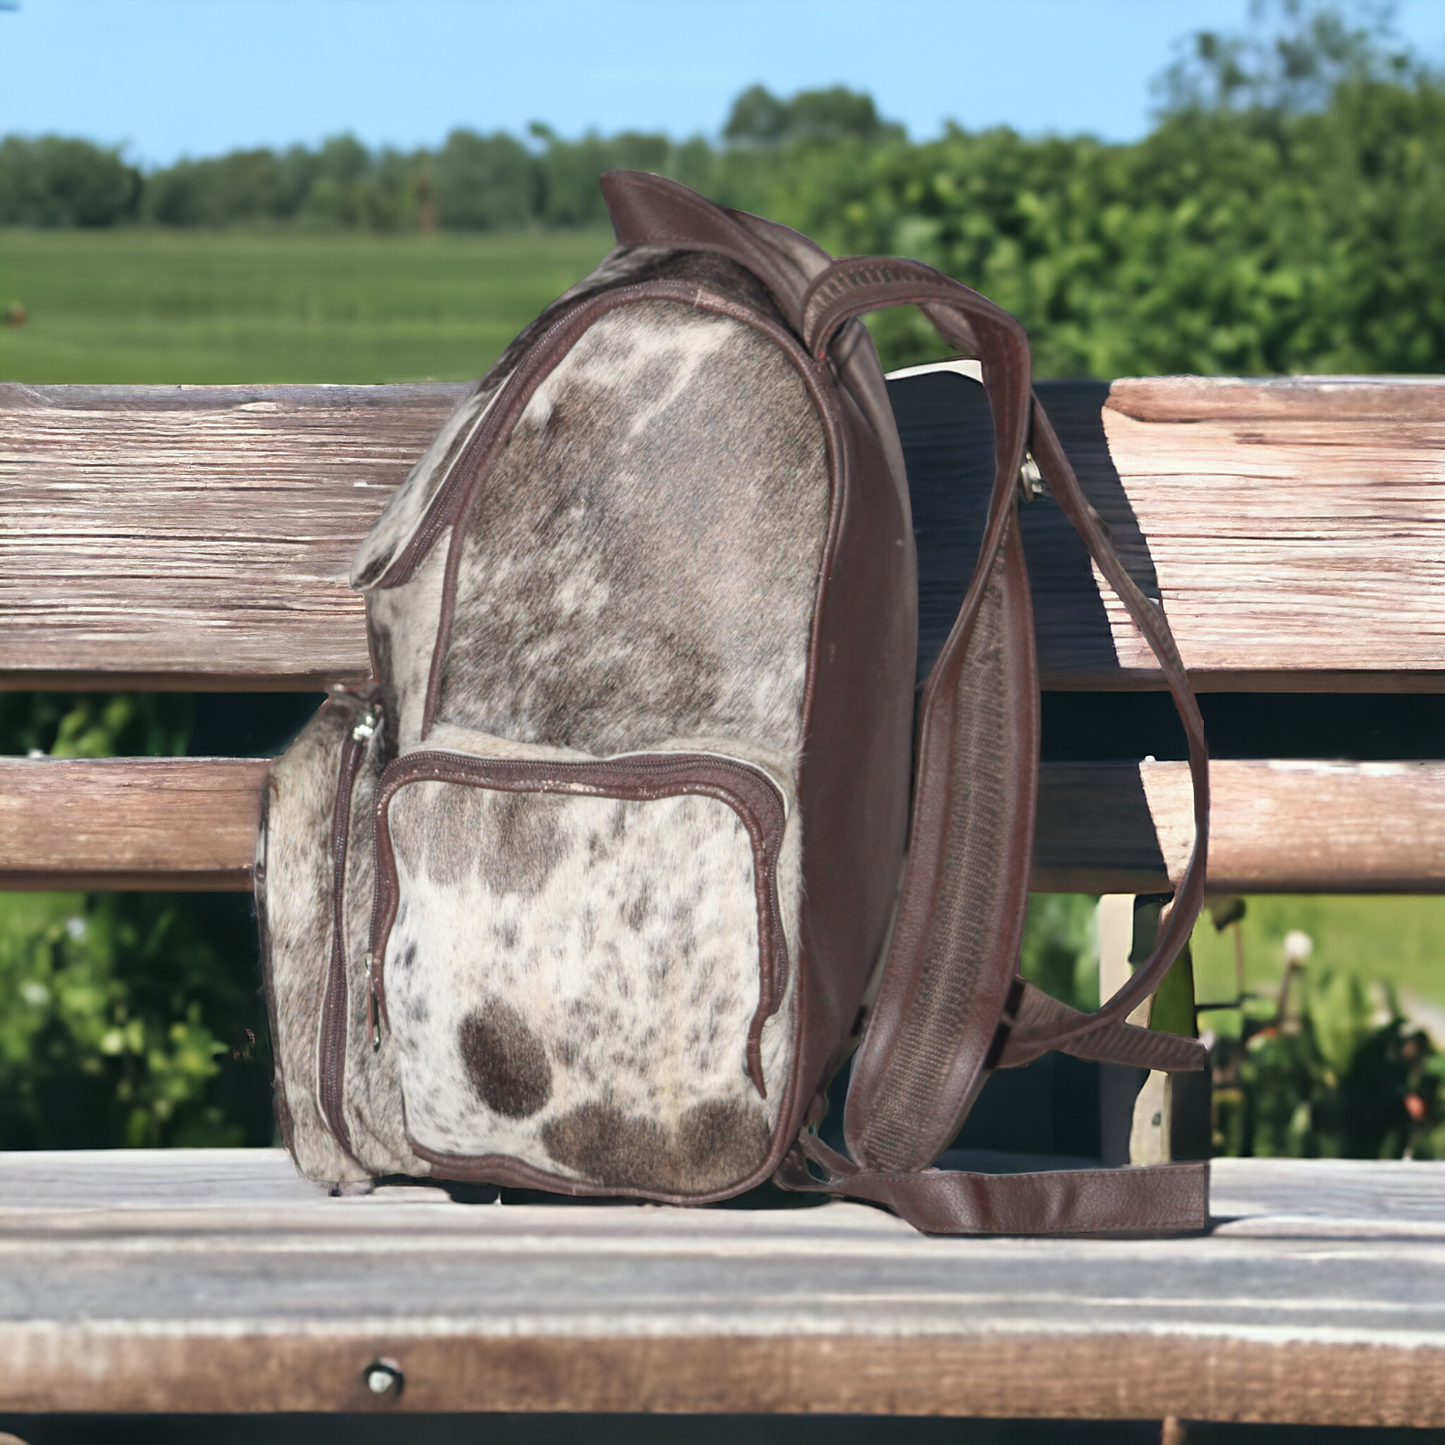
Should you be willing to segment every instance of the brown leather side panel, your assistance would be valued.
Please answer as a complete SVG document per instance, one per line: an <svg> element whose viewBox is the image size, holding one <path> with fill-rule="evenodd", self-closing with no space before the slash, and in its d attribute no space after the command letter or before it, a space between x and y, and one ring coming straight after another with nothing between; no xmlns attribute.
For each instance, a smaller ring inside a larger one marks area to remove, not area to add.
<svg viewBox="0 0 1445 1445"><path fill-rule="evenodd" d="M846 445L835 547L821 588L815 625L811 714L799 780L804 849L801 1027L798 1070L805 1103L850 1033L893 914L907 830L917 626L916 556L909 515L880 440L847 391L836 392Z"/></svg>

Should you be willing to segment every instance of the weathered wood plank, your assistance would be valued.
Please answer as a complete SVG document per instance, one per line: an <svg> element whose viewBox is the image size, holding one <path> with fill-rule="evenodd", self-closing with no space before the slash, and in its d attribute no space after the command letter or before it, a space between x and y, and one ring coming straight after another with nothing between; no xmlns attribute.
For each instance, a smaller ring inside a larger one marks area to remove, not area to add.
<svg viewBox="0 0 1445 1445"><path fill-rule="evenodd" d="M188 388L0 387L0 686L305 687L368 670L360 607L344 582L351 553L457 396L455 386ZM1160 592L1187 662L1201 688L1437 690L1445 685L1445 385L1437 379L1226 380L1152 377L1104 384L1046 383L1040 387L1087 487L1137 573ZM1025 512L1045 684L1056 687L1151 687L1158 678L1136 632L1098 582L1051 502Z"/></svg>
<svg viewBox="0 0 1445 1445"><path fill-rule="evenodd" d="M84 761L0 759L0 888L247 888L266 762L246 759L123 759ZM1223 761L1214 763L1211 887L1220 891L1433 892L1445 887L1445 763L1343 764ZM1182 871L1193 835L1187 767L1179 763L1048 765L1043 769L1033 873L1035 891L1148 892L1166 888Z"/></svg>
<svg viewBox="0 0 1445 1445"><path fill-rule="evenodd" d="M1339 764L1326 762L1215 760L1211 765L1210 890L1217 892L1438 892L1445 886L1445 762ZM1182 875L1193 839L1192 800L1187 766L1179 762L1137 764L1050 764L1042 769L1032 885L1035 891L1148 892L1163 890Z"/></svg>
<svg viewBox="0 0 1445 1445"><path fill-rule="evenodd" d="M0 887L45 888L249 889L263 784L268 764L263 760L148 759L68 760L5 759L0 760Z"/></svg>
<svg viewBox="0 0 1445 1445"><path fill-rule="evenodd" d="M0 1168L0 1408L13 1410L792 1411L1218 1420L1440 1426L1445 1410L1445 1165L1217 1161L1213 1236L1171 1240L929 1240L884 1213L848 1203L778 1211L454 1204L437 1190L412 1188L337 1199L296 1181L279 1151L6 1155ZM375 1399L362 1385L363 1368L377 1356L394 1358L406 1379L399 1399Z"/></svg>
<svg viewBox="0 0 1445 1445"><path fill-rule="evenodd" d="M114 684L125 679L156 687L191 688L202 678L219 687L314 687L319 680L358 678L368 672L362 603L346 584L350 559L381 508L455 403L458 386L183 388L21 387L0 385L0 662L11 686Z"/></svg>
<svg viewBox="0 0 1445 1445"><path fill-rule="evenodd" d="M1142 378L1097 388L1052 384L1040 388L1085 486L1137 580L1161 600L1197 688L1204 690L1441 690L1445 665L1445 383L1438 379L1288 379L1258 382L1197 378ZM1107 588L1083 586L1081 552L1056 510L1042 507L1024 519L1039 618L1040 664L1052 687L1138 686L1157 682L1158 673L1144 641Z"/></svg>

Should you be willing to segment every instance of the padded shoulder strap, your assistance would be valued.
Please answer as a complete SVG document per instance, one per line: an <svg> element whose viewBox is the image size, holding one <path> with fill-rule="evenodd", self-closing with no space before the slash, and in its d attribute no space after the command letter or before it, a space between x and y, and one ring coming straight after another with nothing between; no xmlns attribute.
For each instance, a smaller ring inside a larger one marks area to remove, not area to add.
<svg viewBox="0 0 1445 1445"><path fill-rule="evenodd" d="M876 1199L926 1228L945 1232L1189 1228L1201 1226L1208 1175L1204 1166L1009 1176L942 1174L926 1168L952 1140L992 1066L1024 1063L1050 1049L1167 1069L1201 1068L1201 1046L1132 1028L1123 1018L1160 980L1190 932L1202 900L1208 821L1207 758L1198 708L1164 616L1125 572L1031 388L1030 350L1021 325L987 299L927 266L906 260L853 258L837 262L813 281L803 302L804 343L820 360L847 319L886 306L918 304L949 344L980 359L994 423L995 469L987 522L970 588L924 690L909 856L881 986L854 1063L844 1128L850 1159L805 1136L791 1165L793 1187L820 1187L805 1160L825 1170L833 1192ZM1186 728L1195 790L1196 846L1154 953L1105 1008L1087 1016L1065 1007L1015 978L1027 895L1038 772L1038 684L1028 583L1017 519L1018 478L1030 448L1054 496L1153 648Z"/></svg>

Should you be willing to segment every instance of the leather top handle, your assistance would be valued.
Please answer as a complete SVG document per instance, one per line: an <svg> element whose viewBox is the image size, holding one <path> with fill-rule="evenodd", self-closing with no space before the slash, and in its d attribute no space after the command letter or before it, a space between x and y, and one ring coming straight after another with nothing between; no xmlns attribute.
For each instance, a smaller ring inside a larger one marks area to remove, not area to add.
<svg viewBox="0 0 1445 1445"><path fill-rule="evenodd" d="M1014 318L983 296L924 263L902 259L857 257L840 260L815 279L802 301L802 324L804 344L820 361L845 320L888 306L917 304L949 344L980 359L995 425L995 478L973 591L991 567L1011 516L1013 492L1026 449L1030 451L1052 494L1149 645L1160 666L1186 734L1194 798L1195 839L1192 853L1153 951L1122 988L1095 1013L1061 1018L1039 991L1026 988L992 1063L1013 1066L1121 1021L1156 988L1188 938L1203 901L1209 822L1208 752L1197 701L1162 609L1142 592L1119 560L1106 528L1079 485L1073 469L1031 384L1031 361L1026 333ZM966 596L959 622L969 610L970 597ZM925 731L929 697L925 694Z"/></svg>

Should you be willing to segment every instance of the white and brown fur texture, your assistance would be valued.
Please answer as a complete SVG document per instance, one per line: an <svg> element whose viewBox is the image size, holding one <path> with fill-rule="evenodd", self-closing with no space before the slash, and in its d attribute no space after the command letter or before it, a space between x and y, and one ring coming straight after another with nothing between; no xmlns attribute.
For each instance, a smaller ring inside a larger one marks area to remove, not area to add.
<svg viewBox="0 0 1445 1445"><path fill-rule="evenodd" d="M752 304L771 311L772 304L765 291L741 269L713 257L651 246L618 249L608 255L591 274L554 301L514 339L500 358L459 405L391 498L352 563L351 584L362 591L374 586L419 527L439 487L500 390L533 343L564 313L599 293L655 277L707 281L721 279L735 291L743 290Z"/></svg>
<svg viewBox="0 0 1445 1445"><path fill-rule="evenodd" d="M686 733L757 740L791 758L799 748L808 641L830 500L823 428L797 371L771 340L740 322L667 301L648 301L617 309L592 326L534 394L480 498L466 534L439 716L446 721L488 733L607 755Z"/></svg>
<svg viewBox="0 0 1445 1445"><path fill-rule="evenodd" d="M783 1003L762 1031L763 1099L746 1074L746 1040L760 992L754 857L746 829L726 802L695 796L635 802L420 783L403 786L390 805L401 900L384 959L389 1025L380 1053L362 1049L364 997L353 992L345 1108L355 1147L371 1172L423 1172L399 1132L403 1110L413 1140L438 1154L502 1154L591 1186L703 1195L740 1184L764 1160L791 1064L803 825L793 801L809 640L832 497L822 423L794 366L771 340L745 324L668 300L629 303L595 322L535 392L460 537L445 529L407 582L375 587L423 521L449 468L526 348L567 305L605 288L657 276L690 278L772 314L772 300L748 272L716 256L642 248L619 252L522 335L465 404L392 501L356 560L386 709L384 756L435 747L489 757L604 759L632 751L695 751L741 759L768 772L789 804L777 885L789 956ZM295 764L317 795L282 830L309 862L288 864L288 969L311 981L276 990L285 1080L297 1160L315 1177L354 1178L357 1167L318 1137L314 1051L329 924L326 843L335 761L309 746ZM428 739L420 731L449 547L464 547L439 717ZM351 864L350 925L359 945L373 849Z"/></svg>
<svg viewBox="0 0 1445 1445"><path fill-rule="evenodd" d="M786 1070L786 1006L763 1037L768 1100L760 1098L746 1071L746 1041L759 996L758 920L752 843L742 821L726 802L694 794L648 801L493 791L465 784L425 781L401 787L388 808L401 900L386 952L387 1010L399 1053L411 1137L429 1150L463 1156L497 1154L592 1184L702 1194L744 1180L766 1155ZM796 866L781 885L796 911Z"/></svg>
<svg viewBox="0 0 1445 1445"><path fill-rule="evenodd" d="M355 781L347 878L348 1035L345 1109L356 1160L348 1157L329 1131L319 1105L319 1030L333 941L333 861L329 845L343 742L367 709L362 699L339 692L309 723L269 774L265 820L258 840L256 886L276 1073L277 1113L300 1171L309 1177L334 1182L357 1181L373 1173L427 1173L430 1167L407 1147L393 1049L388 1039L374 1055L366 1038L366 986L360 971L368 940L374 867L371 814L381 752L374 739Z"/></svg>

